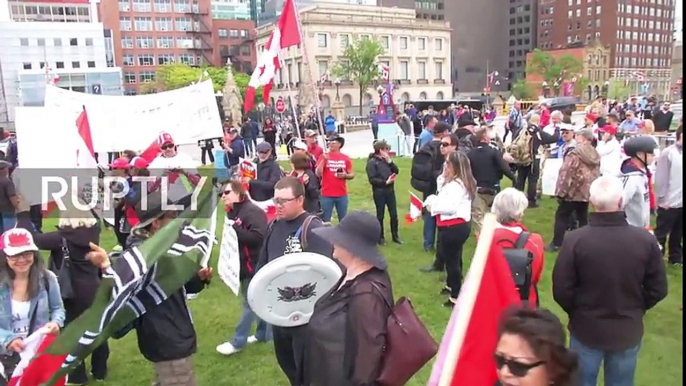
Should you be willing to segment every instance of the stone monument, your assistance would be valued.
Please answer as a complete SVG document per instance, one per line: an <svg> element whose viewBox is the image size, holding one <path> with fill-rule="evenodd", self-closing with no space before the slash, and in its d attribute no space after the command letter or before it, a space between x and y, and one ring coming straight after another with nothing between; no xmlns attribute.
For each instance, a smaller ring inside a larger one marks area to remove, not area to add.
<svg viewBox="0 0 686 386"><path fill-rule="evenodd" d="M499 95L495 97L493 102L492 103L493 108L496 113L496 115L504 115L505 113L504 107L505 103L502 98Z"/></svg>
<svg viewBox="0 0 686 386"><path fill-rule="evenodd" d="M225 114L225 119L229 120L236 124L240 125L242 121L242 115L243 102L242 97L234 78L232 66L230 59L227 59L227 72L225 85L222 91L222 108Z"/></svg>

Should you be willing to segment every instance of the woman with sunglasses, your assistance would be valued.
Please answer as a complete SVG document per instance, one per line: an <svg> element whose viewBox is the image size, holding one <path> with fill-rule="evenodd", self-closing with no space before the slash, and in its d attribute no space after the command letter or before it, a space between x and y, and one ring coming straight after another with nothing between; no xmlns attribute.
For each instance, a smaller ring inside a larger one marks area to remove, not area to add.
<svg viewBox="0 0 686 386"><path fill-rule="evenodd" d="M449 134L451 135L445 136L441 139L440 148L440 152L443 157L447 160L448 157L452 152L457 151L459 143L459 138L454 134Z"/></svg>
<svg viewBox="0 0 686 386"><path fill-rule="evenodd" d="M3 233L0 237L0 244L3 254L0 265L0 361L4 367L6 374L12 374L13 369L19 361L19 355L25 348L24 339L40 328L45 327L51 335L58 333L63 325L65 318L65 313L56 276L44 268L43 261L31 234L28 230L21 228L13 228Z"/></svg>
<svg viewBox="0 0 686 386"><path fill-rule="evenodd" d="M550 311L542 309L531 309L515 307L504 312L499 328L497 345L494 356L499 386L575 386L576 373L578 366L577 355L565 346L566 338L564 329L558 318Z"/></svg>

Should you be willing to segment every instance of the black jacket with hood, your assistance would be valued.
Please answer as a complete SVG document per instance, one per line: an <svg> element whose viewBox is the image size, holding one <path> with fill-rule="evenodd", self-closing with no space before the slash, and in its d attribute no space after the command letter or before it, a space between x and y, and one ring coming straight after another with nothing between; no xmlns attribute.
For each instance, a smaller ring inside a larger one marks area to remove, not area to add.
<svg viewBox="0 0 686 386"><path fill-rule="evenodd" d="M274 159L270 158L265 161L257 163L257 178L250 181L249 189L251 198L257 201L264 201L272 199L274 196L274 188L277 182L281 179L282 175L281 169L278 163Z"/></svg>
<svg viewBox="0 0 686 386"><path fill-rule="evenodd" d="M76 228L66 227L58 228L51 232L43 233L35 233L28 211L17 214L18 227L26 229L33 233L34 242L40 250L50 250L50 257L57 267L61 267L63 260L63 241L65 239L71 262L70 272L74 298L64 301L68 320L73 320L90 307L94 299L96 291L101 281L100 269L87 260L86 256L91 250L89 243L99 244L100 227L99 223L91 227L80 227Z"/></svg>
<svg viewBox="0 0 686 386"><path fill-rule="evenodd" d="M386 184L386 182L392 174L399 174L399 169L392 161L389 163L372 153L369 156L366 167L366 171L369 182L373 190L394 190L394 183Z"/></svg>
<svg viewBox="0 0 686 386"><path fill-rule="evenodd" d="M254 275L263 241L266 233L267 223L266 212L247 199L242 202L234 204L232 209L227 210L227 218L234 221L233 227L237 235L240 260L240 280L249 279Z"/></svg>
<svg viewBox="0 0 686 386"><path fill-rule="evenodd" d="M197 344L196 335L190 313L186 303L186 294L198 293L204 289L206 283L201 280L197 274L181 288L172 294L158 305L147 309L145 313L114 335L115 339L121 338L135 327L138 339L138 346L141 353L148 361L155 363L186 358L194 354L197 350ZM149 236L143 229L134 229L127 241L127 249L142 244Z"/></svg>

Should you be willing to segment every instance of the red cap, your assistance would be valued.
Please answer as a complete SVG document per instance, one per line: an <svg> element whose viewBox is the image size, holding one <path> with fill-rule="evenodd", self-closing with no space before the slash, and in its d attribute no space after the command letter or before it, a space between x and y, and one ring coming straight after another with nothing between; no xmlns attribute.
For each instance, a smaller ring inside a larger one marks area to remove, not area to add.
<svg viewBox="0 0 686 386"><path fill-rule="evenodd" d="M157 144L161 147L167 144L173 144L175 143L173 138L169 133L163 132L158 136L157 140Z"/></svg>
<svg viewBox="0 0 686 386"><path fill-rule="evenodd" d="M146 168L149 166L149 162L143 158L138 156L136 157L135 157L131 160L130 165L135 168Z"/></svg>
<svg viewBox="0 0 686 386"><path fill-rule="evenodd" d="M112 169L129 169L130 167L129 161L125 158L117 158L108 166Z"/></svg>
<svg viewBox="0 0 686 386"><path fill-rule="evenodd" d="M608 133L614 136L615 135L617 134L617 130L615 127L608 125L599 130L604 133Z"/></svg>
<svg viewBox="0 0 686 386"><path fill-rule="evenodd" d="M585 118L593 122L596 122L597 118L594 114L588 113L590 114L586 114Z"/></svg>
<svg viewBox="0 0 686 386"><path fill-rule="evenodd" d="M638 123L638 127L642 127L641 128L645 126L645 121L641 121Z"/></svg>

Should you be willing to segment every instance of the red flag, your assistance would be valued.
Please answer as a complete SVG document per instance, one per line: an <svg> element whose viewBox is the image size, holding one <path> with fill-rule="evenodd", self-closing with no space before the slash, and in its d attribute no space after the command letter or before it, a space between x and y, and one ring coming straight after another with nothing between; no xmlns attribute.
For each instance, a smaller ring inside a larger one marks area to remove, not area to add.
<svg viewBox="0 0 686 386"><path fill-rule="evenodd" d="M27 338L27 344L21 355L22 360L17 366L8 382L8 386L36 386L46 383L60 368L67 356L67 355L58 356L43 354L46 348L52 343L56 336L51 334L46 334L44 330L39 330ZM54 385L61 386L65 386L65 377L63 377Z"/></svg>
<svg viewBox="0 0 686 386"><path fill-rule="evenodd" d="M161 149L159 145L157 140L155 140L146 150L141 153L139 157L143 158L144 159L149 163L151 163L154 159L158 157L161 152Z"/></svg>
<svg viewBox="0 0 686 386"><path fill-rule="evenodd" d="M423 207L423 202L414 194L410 192L411 197L410 198L410 204L409 213L405 216L406 221L406 225L412 224L414 222L418 220L422 213Z"/></svg>
<svg viewBox="0 0 686 386"><path fill-rule="evenodd" d="M259 56L257 65L251 76L250 82L245 94L244 109L246 112L251 109L254 101L256 88L263 87L263 99L264 103L268 104L270 91L277 70L281 68L279 56L281 49L297 45L301 43L301 39L297 11L293 0L286 0L285 4L278 22L270 36L264 51Z"/></svg>
<svg viewBox="0 0 686 386"><path fill-rule="evenodd" d="M496 368L493 355L497 344L497 328L502 312L510 306L519 303L520 299L508 264L500 247L493 241L493 229L496 221L491 215L487 215L492 221L491 229L487 229L487 221L485 221L480 242L465 282L439 350L439 356L434 365L429 385L449 385L492 386L497 380ZM439 383L445 376L449 382ZM488 249L480 254L479 247ZM450 352L455 347L459 352Z"/></svg>
<svg viewBox="0 0 686 386"><path fill-rule="evenodd" d="M76 125L78 129L79 134L85 143L87 148L92 156L94 157L95 151L94 153L94 148L91 133L88 117L85 106L76 121Z"/></svg>

